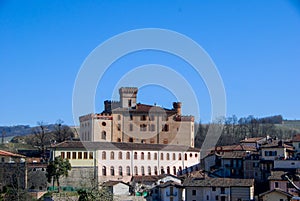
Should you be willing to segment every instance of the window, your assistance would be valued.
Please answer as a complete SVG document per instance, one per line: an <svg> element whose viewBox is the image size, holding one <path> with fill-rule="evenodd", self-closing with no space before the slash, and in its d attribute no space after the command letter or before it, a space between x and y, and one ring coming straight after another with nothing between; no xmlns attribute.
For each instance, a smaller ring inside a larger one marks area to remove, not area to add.
<svg viewBox="0 0 300 201"><path fill-rule="evenodd" d="M167 153L166 158L168 160L170 160L170 155L171 154Z"/></svg>
<svg viewBox="0 0 300 201"><path fill-rule="evenodd" d="M195 158L199 157L198 156L198 154L195 154Z"/></svg>
<svg viewBox="0 0 300 201"><path fill-rule="evenodd" d="M225 194L225 187L221 187L221 194Z"/></svg>
<svg viewBox="0 0 300 201"><path fill-rule="evenodd" d="M190 154L190 158L192 158L193 154L191 152Z"/></svg>
<svg viewBox="0 0 300 201"><path fill-rule="evenodd" d="M187 160L187 154L185 152L185 160Z"/></svg>
<svg viewBox="0 0 300 201"><path fill-rule="evenodd" d="M171 167L167 166L167 174L170 174L170 168Z"/></svg>
<svg viewBox="0 0 300 201"><path fill-rule="evenodd" d="M150 115L149 118L150 121L154 121L155 120L155 116L154 115Z"/></svg>
<svg viewBox="0 0 300 201"><path fill-rule="evenodd" d="M207 197L207 200L209 200L209 195L205 196Z"/></svg>
<svg viewBox="0 0 300 201"><path fill-rule="evenodd" d="M121 150L118 154L118 159L122 160L122 153Z"/></svg>
<svg viewBox="0 0 300 201"><path fill-rule="evenodd" d="M168 139L164 139L163 142L163 144L168 144Z"/></svg>
<svg viewBox="0 0 300 201"><path fill-rule="evenodd" d="M104 150L102 153L102 160L106 160L106 152Z"/></svg>
<svg viewBox="0 0 300 201"><path fill-rule="evenodd" d="M177 173L176 168L177 167L173 166L173 174L176 175Z"/></svg>
<svg viewBox="0 0 300 201"><path fill-rule="evenodd" d="M130 158L130 152L127 152L126 155L126 159L129 160Z"/></svg>
<svg viewBox="0 0 300 201"><path fill-rule="evenodd" d="M148 166L148 175L151 175L151 168L152 167Z"/></svg>
<svg viewBox="0 0 300 201"><path fill-rule="evenodd" d="M151 160L151 154L152 153L148 152L148 160Z"/></svg>
<svg viewBox="0 0 300 201"><path fill-rule="evenodd" d="M119 166L119 176L123 176L122 166Z"/></svg>
<svg viewBox="0 0 300 201"><path fill-rule="evenodd" d="M141 160L144 160L144 152L141 152Z"/></svg>
<svg viewBox="0 0 300 201"><path fill-rule="evenodd" d="M162 174L166 173L164 172L164 168L165 167L161 166L161 174Z"/></svg>
<svg viewBox="0 0 300 201"><path fill-rule="evenodd" d="M129 131L133 131L133 124L129 124Z"/></svg>
<svg viewBox="0 0 300 201"><path fill-rule="evenodd" d="M126 175L129 176L130 176L130 166L127 166L126 169Z"/></svg>
<svg viewBox="0 0 300 201"><path fill-rule="evenodd" d="M130 98L128 101L128 107L131 107L132 105L132 100Z"/></svg>
<svg viewBox="0 0 300 201"><path fill-rule="evenodd" d="M140 131L147 131L147 125L145 124L141 124L140 127Z"/></svg>
<svg viewBox="0 0 300 201"><path fill-rule="evenodd" d="M157 175L158 175L157 165L156 167L155 165L154 170L154 174Z"/></svg>
<svg viewBox="0 0 300 201"><path fill-rule="evenodd" d="M141 166L141 173L144 177L145 173L144 166Z"/></svg>
<svg viewBox="0 0 300 201"><path fill-rule="evenodd" d="M112 166L111 165L110 171L110 175L113 176L115 175L114 171L114 167Z"/></svg>
<svg viewBox="0 0 300 201"><path fill-rule="evenodd" d="M113 160L114 160L114 152L111 151L110 155L110 159Z"/></svg>
<svg viewBox="0 0 300 201"><path fill-rule="evenodd" d="M87 159L88 157L88 152L84 152L84 159Z"/></svg>
<svg viewBox="0 0 300 201"><path fill-rule="evenodd" d="M216 191L216 187L212 187L212 191Z"/></svg>
<svg viewBox="0 0 300 201"><path fill-rule="evenodd" d="M133 143L131 142L133 142L133 138L131 136L129 139L129 142Z"/></svg>
<svg viewBox="0 0 300 201"><path fill-rule="evenodd" d="M106 126L106 122L102 122L102 126Z"/></svg>
<svg viewBox="0 0 300 201"><path fill-rule="evenodd" d="M121 138L117 138L117 142L121 142Z"/></svg>
<svg viewBox="0 0 300 201"><path fill-rule="evenodd" d="M65 157L65 152L61 152L61 158L64 159ZM4 162L4 161L5 160L1 161ZM4 159L4 158L3 157L3 159Z"/></svg>
<svg viewBox="0 0 300 201"><path fill-rule="evenodd" d="M161 153L160 160L164 160L164 156L163 153Z"/></svg>
<svg viewBox="0 0 300 201"><path fill-rule="evenodd" d="M192 190L192 195L195 196L196 196L196 190Z"/></svg>
<svg viewBox="0 0 300 201"><path fill-rule="evenodd" d="M154 130L155 132L155 125L154 124L150 124L149 130L153 132Z"/></svg>
<svg viewBox="0 0 300 201"><path fill-rule="evenodd" d="M76 152L72 152L72 159L76 159Z"/></svg>
<svg viewBox="0 0 300 201"><path fill-rule="evenodd" d="M215 200L219 200L219 197L217 196L215 196Z"/></svg>
<svg viewBox="0 0 300 201"><path fill-rule="evenodd" d="M138 175L138 169L136 165L134 168L134 174L137 175Z"/></svg>
<svg viewBox="0 0 300 201"><path fill-rule="evenodd" d="M176 155L177 154L173 153L173 160L176 160Z"/></svg>
<svg viewBox="0 0 300 201"><path fill-rule="evenodd" d="M118 117L118 120L121 120L121 115L118 115L117 119Z"/></svg>
<svg viewBox="0 0 300 201"><path fill-rule="evenodd" d="M178 160L182 160L181 155L181 153L179 153L178 158Z"/></svg>
<svg viewBox="0 0 300 201"><path fill-rule="evenodd" d="M140 118L141 121L146 121L146 115L142 115Z"/></svg>
<svg viewBox="0 0 300 201"><path fill-rule="evenodd" d="M164 132L168 132L169 130L169 125L168 124L164 124L162 128L163 133Z"/></svg>
<svg viewBox="0 0 300 201"><path fill-rule="evenodd" d="M137 160L137 152L134 152L134 159Z"/></svg>
<svg viewBox="0 0 300 201"><path fill-rule="evenodd" d="M120 131L121 131L121 125L119 123L117 126L117 130Z"/></svg>
<svg viewBox="0 0 300 201"><path fill-rule="evenodd" d="M278 182L275 182L275 188L278 188L279 184L278 186Z"/></svg>
<svg viewBox="0 0 300 201"><path fill-rule="evenodd" d="M89 152L89 159L93 159L93 152Z"/></svg>
<svg viewBox="0 0 300 201"><path fill-rule="evenodd" d="M78 159L82 159L82 152L78 152Z"/></svg>
<svg viewBox="0 0 300 201"><path fill-rule="evenodd" d="M157 153L154 153L154 160L157 160Z"/></svg>
<svg viewBox="0 0 300 201"><path fill-rule="evenodd" d="M71 153L69 152L67 152L67 159L70 159L71 157Z"/></svg>
<svg viewBox="0 0 300 201"><path fill-rule="evenodd" d="M102 169L102 175L105 176L106 176L106 166L103 166Z"/></svg>
<svg viewBox="0 0 300 201"><path fill-rule="evenodd" d="M102 131L101 135L101 139L106 140L106 131Z"/></svg>

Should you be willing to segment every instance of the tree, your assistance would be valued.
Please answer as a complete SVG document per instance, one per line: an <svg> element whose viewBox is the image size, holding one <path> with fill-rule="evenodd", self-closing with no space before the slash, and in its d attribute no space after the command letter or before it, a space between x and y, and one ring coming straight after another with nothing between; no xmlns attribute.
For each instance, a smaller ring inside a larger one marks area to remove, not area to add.
<svg viewBox="0 0 300 201"><path fill-rule="evenodd" d="M34 138L32 142L32 144L39 147L41 151L43 159L44 158L46 157L45 154L46 149L45 148L47 143L49 142L50 132L48 132L48 126L42 121L36 123L39 125L33 129Z"/></svg>
<svg viewBox="0 0 300 201"><path fill-rule="evenodd" d="M72 139L74 136L74 135L69 126L62 124L65 122L59 119L56 123L55 126L54 136L56 141L57 142L59 143L64 141Z"/></svg>
<svg viewBox="0 0 300 201"><path fill-rule="evenodd" d="M113 195L106 187L102 187L94 186L93 188L89 189L80 189L77 191L79 195L79 200L77 201L94 201L98 200L105 201L113 201Z"/></svg>
<svg viewBox="0 0 300 201"><path fill-rule="evenodd" d="M71 169L71 165L68 160L69 159L63 159L59 156L57 157L55 157L54 161L52 161L48 164L47 168L46 172L47 171L46 175L48 183L51 183L52 180L53 190L54 188L55 181L57 182L58 192L60 189L60 177L68 177L68 171L72 170Z"/></svg>

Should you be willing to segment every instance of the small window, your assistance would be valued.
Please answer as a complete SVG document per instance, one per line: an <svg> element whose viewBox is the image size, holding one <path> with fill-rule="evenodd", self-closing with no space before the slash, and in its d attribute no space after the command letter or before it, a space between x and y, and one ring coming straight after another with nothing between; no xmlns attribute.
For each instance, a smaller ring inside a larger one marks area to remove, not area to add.
<svg viewBox="0 0 300 201"><path fill-rule="evenodd" d="M178 159L178 160L182 160L181 152L180 154L179 152Z"/></svg>
<svg viewBox="0 0 300 201"><path fill-rule="evenodd" d="M118 154L118 159L122 160L122 153L121 150Z"/></svg>
<svg viewBox="0 0 300 201"><path fill-rule="evenodd" d="M106 122L102 122L102 126L106 126Z"/></svg>
<svg viewBox="0 0 300 201"><path fill-rule="evenodd" d="M173 155L172 159L175 160L176 160L176 154L174 152Z"/></svg>
<svg viewBox="0 0 300 201"><path fill-rule="evenodd" d="M275 188L278 188L279 184L278 186L278 182L275 182Z"/></svg>
<svg viewBox="0 0 300 201"><path fill-rule="evenodd" d="M72 152L72 159L76 159L77 152L76 154L76 152Z"/></svg>
<svg viewBox="0 0 300 201"><path fill-rule="evenodd" d="M102 160L106 160L106 152L104 150L102 153Z"/></svg>
<svg viewBox="0 0 300 201"><path fill-rule="evenodd" d="M160 160L164 160L164 156L163 153L161 153Z"/></svg>
<svg viewBox="0 0 300 201"><path fill-rule="evenodd" d="M129 131L133 131L133 124L129 124Z"/></svg>
<svg viewBox="0 0 300 201"><path fill-rule="evenodd" d="M78 152L78 159L82 159L82 152Z"/></svg>
<svg viewBox="0 0 300 201"><path fill-rule="evenodd" d="M187 160L187 154L185 154L185 160Z"/></svg>
<svg viewBox="0 0 300 201"><path fill-rule="evenodd" d="M137 152L134 152L134 159L137 160Z"/></svg>
<svg viewBox="0 0 300 201"><path fill-rule="evenodd" d="M196 196L196 190L192 190L192 195L195 196Z"/></svg>
<svg viewBox="0 0 300 201"><path fill-rule="evenodd" d="M67 152L67 159L70 159L71 157L71 153L69 152Z"/></svg>
<svg viewBox="0 0 300 201"><path fill-rule="evenodd" d="M138 169L136 165L134 168L134 174L137 175L138 175Z"/></svg>
<svg viewBox="0 0 300 201"><path fill-rule="evenodd" d="M84 159L88 159L88 152L84 152Z"/></svg>
<svg viewBox="0 0 300 201"><path fill-rule="evenodd" d="M145 173L144 166L141 166L141 173L144 177Z"/></svg>
<svg viewBox="0 0 300 201"><path fill-rule="evenodd" d="M157 160L157 153L154 153L154 160Z"/></svg>
<svg viewBox="0 0 300 201"><path fill-rule="evenodd" d="M151 175L151 168L152 167L148 166L148 175Z"/></svg>
<svg viewBox="0 0 300 201"><path fill-rule="evenodd" d="M152 153L148 152L148 160L151 160L151 154Z"/></svg>
<svg viewBox="0 0 300 201"><path fill-rule="evenodd" d="M110 159L113 160L114 160L114 152L111 152L110 155Z"/></svg>
<svg viewBox="0 0 300 201"><path fill-rule="evenodd" d="M170 156L169 153L167 153L166 158L166 160L170 160Z"/></svg>
<svg viewBox="0 0 300 201"><path fill-rule="evenodd" d="M65 157L65 152L61 152L61 158L64 159ZM4 162L4 158L2 158L2 162Z"/></svg>
<svg viewBox="0 0 300 201"><path fill-rule="evenodd" d="M140 118L141 121L146 121L146 115L142 115Z"/></svg>
<svg viewBox="0 0 300 201"><path fill-rule="evenodd" d="M168 124L164 124L162 128L163 133L164 132L168 132L169 130L169 125Z"/></svg>
<svg viewBox="0 0 300 201"><path fill-rule="evenodd" d="M111 176L114 176L115 175L114 168L112 165L110 169Z"/></svg>
<svg viewBox="0 0 300 201"><path fill-rule="evenodd" d="M126 159L129 160L130 160L130 152L127 152L126 155Z"/></svg>
<svg viewBox="0 0 300 201"><path fill-rule="evenodd" d="M101 139L106 140L106 131L102 131L101 135Z"/></svg>
<svg viewBox="0 0 300 201"><path fill-rule="evenodd" d="M126 175L129 176L131 175L130 170L130 166L127 166L126 169Z"/></svg>
<svg viewBox="0 0 300 201"><path fill-rule="evenodd" d="M133 138L131 136L129 139L129 142L133 143L131 142L133 142Z"/></svg>
<svg viewBox="0 0 300 201"><path fill-rule="evenodd" d="M212 191L216 191L216 187L212 187Z"/></svg>
<svg viewBox="0 0 300 201"><path fill-rule="evenodd" d="M102 168L102 175L105 176L106 176L106 167L104 165Z"/></svg>
<svg viewBox="0 0 300 201"><path fill-rule="evenodd" d="M119 176L123 176L123 173L122 166L119 166Z"/></svg>
<svg viewBox="0 0 300 201"><path fill-rule="evenodd" d="M141 124L140 127L140 131L147 131L147 125L145 124Z"/></svg>
<svg viewBox="0 0 300 201"><path fill-rule="evenodd" d="M141 160L144 160L144 152L141 152Z"/></svg>
<svg viewBox="0 0 300 201"><path fill-rule="evenodd" d="M119 123L117 126L117 130L120 131L121 131L121 125Z"/></svg>

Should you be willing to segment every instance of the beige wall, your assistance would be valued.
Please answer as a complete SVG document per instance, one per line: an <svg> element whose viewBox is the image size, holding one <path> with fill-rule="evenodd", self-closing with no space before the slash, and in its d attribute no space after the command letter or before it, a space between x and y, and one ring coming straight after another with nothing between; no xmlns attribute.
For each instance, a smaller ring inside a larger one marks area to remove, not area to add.
<svg viewBox="0 0 300 201"><path fill-rule="evenodd" d="M280 201L280 199L283 199L284 201L288 201L287 197L284 195L280 193L276 192L272 192L263 196L262 197L263 201Z"/></svg>

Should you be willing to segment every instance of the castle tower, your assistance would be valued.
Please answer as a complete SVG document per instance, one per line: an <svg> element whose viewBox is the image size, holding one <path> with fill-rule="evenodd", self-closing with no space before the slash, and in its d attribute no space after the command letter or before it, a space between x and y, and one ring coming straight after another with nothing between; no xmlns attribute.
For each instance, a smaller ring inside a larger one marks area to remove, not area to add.
<svg viewBox="0 0 300 201"><path fill-rule="evenodd" d="M182 103L180 102L173 102L173 108L176 112L176 114L181 115L181 107Z"/></svg>
<svg viewBox="0 0 300 201"><path fill-rule="evenodd" d="M119 90L121 105L122 108L129 108L134 107L136 106L136 102L137 96L138 88L134 87L123 87L119 89Z"/></svg>

